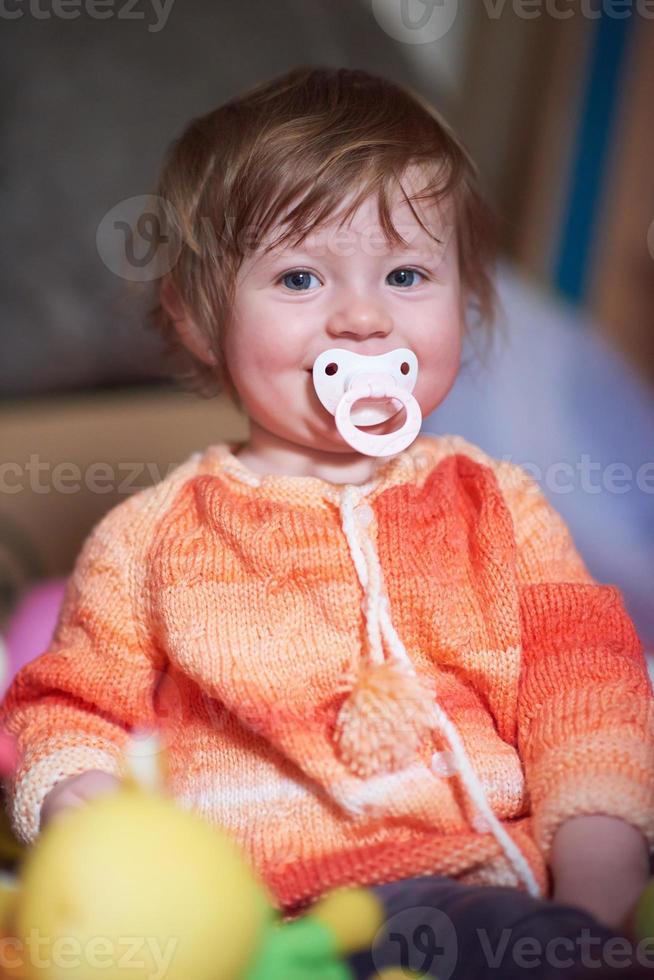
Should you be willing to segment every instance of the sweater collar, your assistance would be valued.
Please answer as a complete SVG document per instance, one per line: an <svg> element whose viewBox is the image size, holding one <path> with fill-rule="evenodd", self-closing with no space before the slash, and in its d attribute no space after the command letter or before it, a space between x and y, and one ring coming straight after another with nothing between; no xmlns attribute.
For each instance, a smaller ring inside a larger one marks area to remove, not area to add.
<svg viewBox="0 0 654 980"><path fill-rule="evenodd" d="M332 483L317 477L270 474L261 475L246 467L235 454L241 443L222 442L209 446L204 454L204 462L208 469L230 480L245 492L249 489L256 489L258 494L272 500L287 501L296 499L300 502L321 504L326 501L338 504L346 487L354 485L360 495L373 497L392 486L409 482L421 482L435 461L435 445L439 437L418 437L408 450L388 458L378 460L373 477L365 483L356 485Z"/></svg>

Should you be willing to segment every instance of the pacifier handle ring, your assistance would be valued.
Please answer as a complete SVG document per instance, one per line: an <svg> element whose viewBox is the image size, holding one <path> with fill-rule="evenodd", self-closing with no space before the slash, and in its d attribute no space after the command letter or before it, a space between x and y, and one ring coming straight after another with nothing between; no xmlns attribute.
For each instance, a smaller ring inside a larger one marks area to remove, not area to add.
<svg viewBox="0 0 654 980"><path fill-rule="evenodd" d="M414 441L420 429L422 418L420 407L411 392L397 385L385 387L384 396L401 402L407 414L406 422L399 430L385 434L364 433L354 425L350 418L351 409L354 403L371 395L355 385L342 396L335 411L335 420L339 432L346 442L358 451L366 455L381 457L401 452Z"/></svg>

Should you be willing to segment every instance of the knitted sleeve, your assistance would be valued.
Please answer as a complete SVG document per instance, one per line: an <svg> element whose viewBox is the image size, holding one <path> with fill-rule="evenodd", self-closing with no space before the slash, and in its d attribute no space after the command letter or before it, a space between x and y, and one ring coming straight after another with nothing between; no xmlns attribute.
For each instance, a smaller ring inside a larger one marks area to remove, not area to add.
<svg viewBox="0 0 654 980"><path fill-rule="evenodd" d="M596 583L586 569L562 518L547 500L536 483L520 468L511 464L504 472L505 498L512 513L516 539L523 655L518 702L518 748L532 805L534 837L548 864L554 831L571 816L599 813L622 818L640 830L654 849L654 697L641 644L616 586Z"/></svg>
<svg viewBox="0 0 654 980"><path fill-rule="evenodd" d="M18 739L19 765L14 777L6 783L10 817L18 838L29 844L38 834L42 801L51 788L63 778L94 768L118 775L123 771L123 751L132 728L154 726L153 692L160 665L149 627L146 602L147 548L152 520L149 491L141 491L109 512L87 538L70 577L53 640L48 650L17 673L0 708L0 723Z"/></svg>

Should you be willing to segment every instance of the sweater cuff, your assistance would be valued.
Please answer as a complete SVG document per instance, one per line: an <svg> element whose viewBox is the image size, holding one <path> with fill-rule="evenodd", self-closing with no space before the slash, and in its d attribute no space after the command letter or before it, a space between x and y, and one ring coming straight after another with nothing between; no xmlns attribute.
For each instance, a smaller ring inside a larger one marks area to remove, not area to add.
<svg viewBox="0 0 654 980"><path fill-rule="evenodd" d="M20 841L28 845L34 842L39 833L42 806L45 798L53 787L66 778L93 769L100 770L119 777L124 774L124 767L120 759L114 752L87 745L70 745L42 757L7 782L9 815L15 834Z"/></svg>
<svg viewBox="0 0 654 980"><path fill-rule="evenodd" d="M553 839L557 830L567 819L578 816L600 814L623 819L639 830L647 840L649 853L654 853L654 772L652 768L650 742L623 737L619 743L615 737L609 741L600 735L558 746L546 752L531 774L530 785L533 819L532 824L534 839L549 866Z"/></svg>

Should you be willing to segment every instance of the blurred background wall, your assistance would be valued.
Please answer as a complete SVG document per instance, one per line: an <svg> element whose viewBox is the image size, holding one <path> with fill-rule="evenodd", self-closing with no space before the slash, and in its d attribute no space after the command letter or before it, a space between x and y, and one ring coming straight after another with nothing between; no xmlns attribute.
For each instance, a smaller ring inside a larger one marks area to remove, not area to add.
<svg viewBox="0 0 654 980"><path fill-rule="evenodd" d="M0 497L0 616L6 620L30 581L66 574L87 532L104 511L206 442L244 433L244 423L223 400L202 401L170 385L157 340L143 325L153 286L116 276L106 253L107 216L150 191L165 149L188 120L248 86L301 63L361 67L411 85L432 100L458 131L479 166L483 183L500 216L504 260L499 270L505 332L485 364L471 348L453 393L426 423L427 431L457 431L491 452L528 465L570 525L576 542L597 578L619 584L646 644L654 649L654 391L654 134L650 105L654 87L654 4L638 0L305 0L6 0L0 13L0 103L2 107L1 206L5 246L0 263L0 423L2 434ZM84 473L102 463L113 473L102 491L90 489ZM68 491L53 472L68 465ZM128 465L141 469L126 487Z"/></svg>

